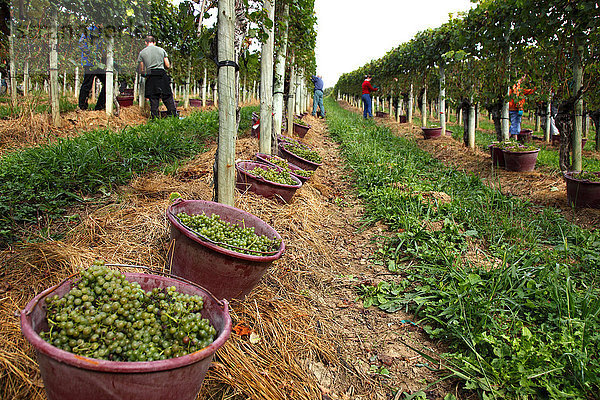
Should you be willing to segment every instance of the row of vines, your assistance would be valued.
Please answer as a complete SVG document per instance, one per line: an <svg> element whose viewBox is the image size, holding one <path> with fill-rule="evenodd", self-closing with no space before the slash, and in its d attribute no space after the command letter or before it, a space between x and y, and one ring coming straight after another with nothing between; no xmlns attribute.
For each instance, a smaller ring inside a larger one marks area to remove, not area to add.
<svg viewBox="0 0 600 400"><path fill-rule="evenodd" d="M549 117L550 105L555 103L557 110L556 123L561 136L560 159L560 170L582 170L581 146L583 118L589 116L598 130L600 115L600 37L598 29L600 25L600 7L595 0L505 0L482 0L468 12L456 15L440 27L419 32L413 39L394 48L384 56L340 77L335 87L337 94L349 96L360 96L361 83L365 74L371 74L381 89L381 96L391 97L396 104L412 106L417 96L419 103L427 105L427 98L437 98L441 124L444 129L447 108L459 109L465 112L465 124L468 125L468 112L474 112L475 106L485 108L492 115L498 141L506 140L509 136L509 114L508 105L510 88L522 77L526 77L525 85L536 89L533 95L527 97L528 108ZM474 140L469 139L469 129L465 125L465 143L474 146ZM595 150L600 150L600 135L596 134Z"/></svg>

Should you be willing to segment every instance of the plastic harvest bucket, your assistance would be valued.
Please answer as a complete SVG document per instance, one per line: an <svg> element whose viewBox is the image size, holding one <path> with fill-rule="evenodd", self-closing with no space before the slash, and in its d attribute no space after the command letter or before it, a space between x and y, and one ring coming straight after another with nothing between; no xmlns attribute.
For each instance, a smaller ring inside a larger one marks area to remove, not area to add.
<svg viewBox="0 0 600 400"><path fill-rule="evenodd" d="M168 207L167 216L171 224L171 238L173 242L169 254L169 259L172 263L172 273L200 284L219 298L231 299L235 298L242 299L256 286L272 262L280 258L286 248L282 241L280 249L276 253L267 255L249 255L230 250L213 243L203 240L179 222L176 216L180 211L192 215L205 213L207 215L218 214L224 221L248 227L254 227L256 234L266 236L271 239L282 237L273 228L256 216L234 207L214 202L201 200L180 200Z"/></svg>
<svg viewBox="0 0 600 400"><path fill-rule="evenodd" d="M310 178L305 176L295 173L295 171L303 169L286 160L289 168L291 170L291 174L297 178L303 183L304 183ZM273 156L262 153L256 153L255 157L258 161L274 166L279 166L271 161Z"/></svg>
<svg viewBox="0 0 600 400"><path fill-rule="evenodd" d="M279 152L279 156L285 159L299 167L305 170L316 170L323 163L316 163L309 160L303 158L297 155L286 149L286 145L283 141L278 148Z"/></svg>
<svg viewBox="0 0 600 400"><path fill-rule="evenodd" d="M271 198L284 203L289 203L298 188L302 187L302 181L294 175L290 173L291 179L296 183L293 185L284 184L270 181L252 173L255 168L267 169L274 169L280 171L284 169L275 165L260 162L246 161L240 161L235 164L237 172L236 181L236 187L242 191L249 190L267 198Z"/></svg>
<svg viewBox="0 0 600 400"><path fill-rule="evenodd" d="M96 359L76 355L53 346L40 337L38 333L47 328L45 297L53 295L64 296L72 287L73 281L69 280L46 290L33 298L21 313L21 327L23 335L34 347L47 396L51 400L124 400L162 400L166 399L191 400L196 398L214 354L229 338L231 330L231 322L227 301L219 301L205 289L194 284L177 278L139 273L124 273L128 280L138 282L144 290L174 286L182 293L196 295L200 295L204 298L203 317L208 319L217 331L217 336L214 342L202 350L180 357L148 362L120 362Z"/></svg>

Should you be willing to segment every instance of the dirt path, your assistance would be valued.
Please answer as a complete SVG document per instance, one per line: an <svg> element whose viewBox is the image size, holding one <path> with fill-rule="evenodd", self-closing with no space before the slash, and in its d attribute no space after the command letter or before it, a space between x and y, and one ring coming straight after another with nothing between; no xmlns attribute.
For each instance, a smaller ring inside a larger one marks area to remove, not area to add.
<svg viewBox="0 0 600 400"><path fill-rule="evenodd" d="M236 206L256 215L278 230L286 244L286 253L269 270L261 282L244 301L231 303L234 325L241 324L260 334L260 342L250 342L247 334L234 333L213 363L202 390L202 398L227 399L401 399L401 392L414 393L440 377L435 367L408 346L433 354L441 352L412 321L411 316L403 313L387 314L373 308L365 309L356 301L358 285L390 279L386 269L369 260L377 246L371 241L385 229L377 227L361 230L362 205L352 194L351 184L345 176L337 146L327 135L324 122L307 116L305 120L313 126L303 141L317 148L324 158L324 164L297 193L290 204L280 204L251 193L236 193ZM113 263L144 265L157 269L167 266L166 253L169 243L168 225L164 216L169 194L175 190L188 199L210 200L214 149L183 166L175 176L155 174L137 179L114 194L107 205L80 210L80 222L69 226L65 239L58 241L42 241L14 247L0 253L0 364L7 373L0 377L0 398L44 399L43 387L32 350L20 334L17 312L37 293L98 258ZM255 138L238 139L236 154L239 159L251 159L258 150ZM440 399L456 388L449 381L427 390L428 399Z"/></svg>

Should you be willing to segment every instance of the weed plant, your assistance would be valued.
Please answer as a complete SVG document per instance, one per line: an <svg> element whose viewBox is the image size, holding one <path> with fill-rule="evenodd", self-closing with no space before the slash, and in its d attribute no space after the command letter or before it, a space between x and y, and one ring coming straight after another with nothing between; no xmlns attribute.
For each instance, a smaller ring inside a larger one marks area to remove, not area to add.
<svg viewBox="0 0 600 400"><path fill-rule="evenodd" d="M475 390L485 399L595 398L600 391L600 362L597 356L600 346L600 302L597 284L600 264L600 234L581 229L565 220L553 209L536 207L529 202L506 196L487 186L476 176L459 172L445 166L417 147L414 141L392 135L388 128L378 126L338 107L332 100L327 100L329 132L339 141L358 194L366 203L365 223L385 222L391 231L381 240L379 251L372 257L402 277L373 286L363 285L357 289L365 306L376 306L387 312L412 311L426 331L434 338L444 340L449 351L441 356L444 366L465 382L464 388Z"/></svg>

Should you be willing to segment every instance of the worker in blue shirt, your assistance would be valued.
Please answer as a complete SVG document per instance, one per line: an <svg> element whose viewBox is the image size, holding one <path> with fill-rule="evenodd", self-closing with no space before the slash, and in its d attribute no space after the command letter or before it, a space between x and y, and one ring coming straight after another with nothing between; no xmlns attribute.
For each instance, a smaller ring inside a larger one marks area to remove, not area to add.
<svg viewBox="0 0 600 400"><path fill-rule="evenodd" d="M312 115L316 117L317 111L317 105L319 108L319 115L323 119L325 115L325 111L323 103L323 91L324 85L321 75L318 76L311 76L311 79L314 85L313 104Z"/></svg>
<svg viewBox="0 0 600 400"><path fill-rule="evenodd" d="M84 70L83 82L80 89L78 105L81 110L88 110L88 98L95 78L98 78L102 84L102 87L95 106L95 110L101 110L105 108L106 96L105 85L106 87L106 78L105 67L106 57L104 49L104 43L102 39L102 33L99 27L95 26L90 26L81 35L79 41L79 47L81 51L81 63Z"/></svg>

